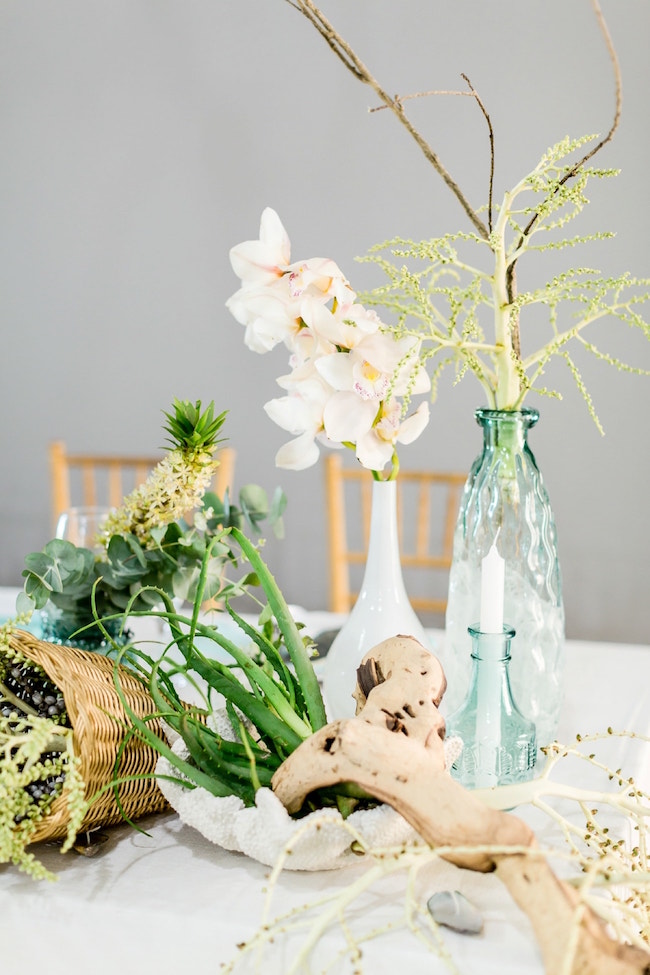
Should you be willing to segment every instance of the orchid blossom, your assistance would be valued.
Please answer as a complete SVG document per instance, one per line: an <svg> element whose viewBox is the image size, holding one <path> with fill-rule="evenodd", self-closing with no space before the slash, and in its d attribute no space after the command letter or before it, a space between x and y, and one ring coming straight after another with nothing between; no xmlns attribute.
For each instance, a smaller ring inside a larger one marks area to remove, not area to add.
<svg viewBox="0 0 650 975"><path fill-rule="evenodd" d="M317 462L320 442L331 447L352 447L359 461L377 477L395 478L398 469L396 445L411 443L422 431L430 418L428 404L424 403L407 416L410 397L430 390L430 381L419 360L419 340L409 337L399 340L374 312L361 305L339 267L329 258L317 258L291 263L290 240L276 212L267 207L262 214L259 239L239 244L230 251L231 263L243 286L225 303L237 321L245 327L246 346L261 354L281 343L290 351L290 373L277 379L286 394L265 404L266 415L295 437L277 451L277 466L300 470ZM382 473L389 464L388 474Z"/></svg>

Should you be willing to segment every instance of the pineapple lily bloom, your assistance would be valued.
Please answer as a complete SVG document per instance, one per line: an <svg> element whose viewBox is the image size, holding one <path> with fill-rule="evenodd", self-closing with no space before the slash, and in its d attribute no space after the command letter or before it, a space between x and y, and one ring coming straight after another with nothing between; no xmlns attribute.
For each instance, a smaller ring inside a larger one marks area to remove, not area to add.
<svg viewBox="0 0 650 975"><path fill-rule="evenodd" d="M406 415L411 396L429 391L431 383L419 359L419 339L411 336L398 340L373 311L360 304L344 275L332 260L319 258L290 263L290 241L276 212L267 207L262 214L259 240L238 244L230 253L232 267L243 286L225 303L237 321L246 328L245 345L261 354L282 343L289 349L291 373L277 380L287 394L264 404L270 419L295 436L276 453L276 465L297 470L311 466L319 459L319 442L331 447L350 446L363 466L373 471L375 478L397 476L396 444L412 442L425 428L430 414L426 402L410 415ZM389 464L388 474L381 474Z"/></svg>
<svg viewBox="0 0 650 975"><path fill-rule="evenodd" d="M118 534L133 534L146 547L155 547L157 542L151 530L164 527L198 507L210 484L219 462L214 456L219 441L217 435L226 417L225 411L215 418L212 403L202 414L200 400L194 405L187 401L174 400L174 414L165 413L168 423L165 428L173 448L156 466L146 481L124 499L121 506L109 515L102 530L102 540L107 546L112 536Z"/></svg>

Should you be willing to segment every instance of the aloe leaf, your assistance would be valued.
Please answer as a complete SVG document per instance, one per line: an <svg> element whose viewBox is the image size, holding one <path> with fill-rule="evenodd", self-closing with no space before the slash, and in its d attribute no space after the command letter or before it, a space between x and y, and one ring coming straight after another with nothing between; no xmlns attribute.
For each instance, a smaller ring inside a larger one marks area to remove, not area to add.
<svg viewBox="0 0 650 975"><path fill-rule="evenodd" d="M318 681L300 633L276 581L254 545L238 529L232 528L232 534L257 575L263 588L284 639L287 651L295 669L296 675L304 696L312 730L317 731L327 723L326 713Z"/></svg>
<svg viewBox="0 0 650 975"><path fill-rule="evenodd" d="M132 710L122 691L118 672L117 663L114 672L114 684L123 707L137 733L144 741L161 754L186 778L197 786L201 786L214 795L223 797L232 794L228 787L219 781L201 771L190 763L180 758L152 728ZM148 720L162 717L166 719L166 715L151 714ZM151 778L155 777L153 772Z"/></svg>
<svg viewBox="0 0 650 975"><path fill-rule="evenodd" d="M243 650L213 627L204 624L196 623L195 632L210 639L230 654L249 679L260 691L263 697L288 727L292 729L302 740L311 735L312 729L292 708L287 698L285 687L279 684L256 663ZM191 664L196 667L196 661L203 656L195 648L191 651ZM213 664L214 662L204 658L206 663ZM186 658L190 665L190 658ZM255 693L255 686L251 689Z"/></svg>
<svg viewBox="0 0 650 975"><path fill-rule="evenodd" d="M254 801L254 790L251 785L249 764L245 750L241 749L239 756L240 764L226 760L211 745L211 738L218 737L182 705L178 711L169 710L169 705L160 691L158 683L161 673L157 662L151 673L150 690L154 703L165 720L182 738L194 763L200 772L215 777L223 788L223 794L236 794L249 805ZM264 777L270 780L273 771Z"/></svg>
<svg viewBox="0 0 650 975"><path fill-rule="evenodd" d="M228 668L216 661L210 661L197 654L190 659L190 665L216 691L232 702L256 727L268 746L274 751L281 749L284 754L292 752L304 739L291 728L279 717L271 711L265 703L255 698L231 673Z"/></svg>
<svg viewBox="0 0 650 975"><path fill-rule="evenodd" d="M248 637L253 640L259 649L273 667L287 690L292 707L295 707L295 682L293 676L287 667L278 650L271 641L266 638L264 634L251 625L235 612L228 600L226 602L226 609L231 617Z"/></svg>
<svg viewBox="0 0 650 975"><path fill-rule="evenodd" d="M242 799L246 805L252 805L254 801L255 789L251 782L248 770L243 776L240 771L233 775L227 769L224 763L213 753L206 746L205 740L202 734L206 729L198 725L192 726L187 715L181 719L181 735L193 761L199 769L213 777L227 788L229 794L235 795Z"/></svg>
<svg viewBox="0 0 650 975"><path fill-rule="evenodd" d="M192 718L192 715L186 715L183 720L182 737L186 740L186 735L191 738L203 751L203 762L207 763L216 773L226 778L235 778L251 789L251 765L256 768L262 784L269 786L276 767L265 767L262 760L264 754L257 749L257 756L250 749L248 755L245 746L238 742L241 752L237 760L225 756L222 746L223 740L206 726Z"/></svg>

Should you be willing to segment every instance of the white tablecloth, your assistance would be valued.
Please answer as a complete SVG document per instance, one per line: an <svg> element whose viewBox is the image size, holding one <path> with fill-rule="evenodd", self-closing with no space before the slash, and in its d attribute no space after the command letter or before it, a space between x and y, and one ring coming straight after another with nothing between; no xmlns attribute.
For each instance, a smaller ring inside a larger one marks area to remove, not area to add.
<svg viewBox="0 0 650 975"><path fill-rule="evenodd" d="M56 883L34 882L10 866L0 866L0 960L3 971L42 970L55 975L100 975L121 970L125 973L214 973L239 953L236 946L250 937L260 926L269 869L238 854L232 854L213 846L169 812L144 822L147 836L126 827L115 827L99 855L91 859L72 853L62 857L55 846L41 845L35 849L47 866L59 875ZM577 735L612 727L650 734L650 647L579 642L568 642L564 700L559 736L565 742ZM448 864L428 872L420 890L424 897L440 887L465 890L484 916L485 931L477 937L446 932L445 939L462 975L543 975L543 966L529 925L496 877L461 871ZM429 953L411 933L400 928L363 945L363 971L371 975L400 971L415 975L436 975L449 972L442 960ZM271 917L344 888L364 873L368 865L362 862L342 871L312 874L284 873L278 881ZM384 882L351 910L351 922L376 927L398 919L403 909L403 879L394 878ZM301 939L279 937L266 950L258 970L249 956L241 959L237 972L261 971L266 975L286 975ZM622 739L612 739L609 759L649 788L647 750L641 754ZM340 928L336 927L321 942L311 971L321 972L345 945ZM336 961L328 972L344 974L354 970L348 961Z"/></svg>

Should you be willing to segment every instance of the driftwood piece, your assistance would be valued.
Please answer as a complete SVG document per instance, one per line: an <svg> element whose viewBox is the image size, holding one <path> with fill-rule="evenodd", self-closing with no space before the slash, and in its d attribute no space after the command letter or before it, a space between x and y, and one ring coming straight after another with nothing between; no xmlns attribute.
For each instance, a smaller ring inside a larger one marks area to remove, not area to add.
<svg viewBox="0 0 650 975"><path fill-rule="evenodd" d="M439 660L411 636L396 636L379 644L363 658L357 674L357 685L353 695L356 702L356 713L363 721L379 726L383 725L390 731L402 733L410 738L419 740L427 747L438 747L445 735L445 722L438 709L446 688L446 678ZM444 768L444 758L440 767Z"/></svg>
<svg viewBox="0 0 650 975"><path fill-rule="evenodd" d="M437 748L427 748L420 742L352 717L330 723L309 738L286 760L273 777L272 788L289 812L298 812L309 793L323 786L331 786L345 782L355 782L367 792L397 809L426 841L434 845L455 846L488 843L518 846L533 844L533 834L527 825L517 818L486 806L452 779L444 767L444 753L441 740L436 734ZM462 864L476 870L489 871L494 869L494 859L484 854L476 854L462 860Z"/></svg>
<svg viewBox="0 0 650 975"><path fill-rule="evenodd" d="M300 745L275 773L271 786L290 812L298 811L309 793L319 788L351 781L397 810L431 846L491 846L535 849L535 838L531 829L515 815L489 808L450 777L444 766L444 721L436 710L446 686L439 662L413 638L398 637L380 644L365 656L358 673L356 718L331 722ZM557 878L544 858L515 851L511 854L472 853L447 857L460 866L481 871L495 870L516 902L528 916L538 941L547 975L566 971L573 975L650 975L650 953L610 939L601 921L585 905L579 905L577 892ZM571 950L574 958L569 969L563 967Z"/></svg>

